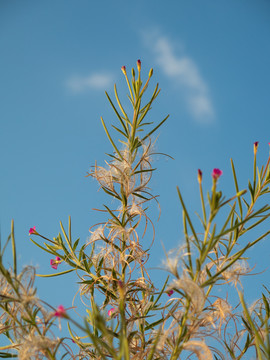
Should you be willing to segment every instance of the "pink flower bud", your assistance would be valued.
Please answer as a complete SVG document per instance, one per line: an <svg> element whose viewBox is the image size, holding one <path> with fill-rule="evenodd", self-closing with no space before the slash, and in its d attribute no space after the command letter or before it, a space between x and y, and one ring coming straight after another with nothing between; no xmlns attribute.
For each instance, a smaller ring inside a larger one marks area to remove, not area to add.
<svg viewBox="0 0 270 360"><path fill-rule="evenodd" d="M167 294L169 297L175 292L171 289L171 290L168 291Z"/></svg>
<svg viewBox="0 0 270 360"><path fill-rule="evenodd" d="M259 142L257 141L255 142L254 143L254 154L256 155Z"/></svg>
<svg viewBox="0 0 270 360"><path fill-rule="evenodd" d="M112 309L108 310L108 316L111 317L116 311L116 309L114 308L110 308Z"/></svg>
<svg viewBox="0 0 270 360"><path fill-rule="evenodd" d="M214 168L212 174L213 179L216 180L223 174L222 170L218 169L219 168Z"/></svg>
<svg viewBox="0 0 270 360"><path fill-rule="evenodd" d="M59 305L57 309L54 314L55 317L66 317L66 311L63 305Z"/></svg>
<svg viewBox="0 0 270 360"><path fill-rule="evenodd" d="M141 69L141 61L139 60L137 60L137 66L139 73Z"/></svg>
<svg viewBox="0 0 270 360"><path fill-rule="evenodd" d="M124 75L126 75L126 67L124 66L122 66L121 69Z"/></svg>

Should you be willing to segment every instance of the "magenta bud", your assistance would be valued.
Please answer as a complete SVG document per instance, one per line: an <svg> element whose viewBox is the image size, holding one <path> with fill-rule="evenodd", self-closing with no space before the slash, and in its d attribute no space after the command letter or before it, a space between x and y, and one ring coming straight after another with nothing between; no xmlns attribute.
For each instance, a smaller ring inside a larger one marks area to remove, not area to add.
<svg viewBox="0 0 270 360"><path fill-rule="evenodd" d="M141 61L139 60L137 60L137 66L139 73L141 69Z"/></svg>
<svg viewBox="0 0 270 360"><path fill-rule="evenodd" d="M198 181L200 185L202 181L202 172L199 168L198 171Z"/></svg>

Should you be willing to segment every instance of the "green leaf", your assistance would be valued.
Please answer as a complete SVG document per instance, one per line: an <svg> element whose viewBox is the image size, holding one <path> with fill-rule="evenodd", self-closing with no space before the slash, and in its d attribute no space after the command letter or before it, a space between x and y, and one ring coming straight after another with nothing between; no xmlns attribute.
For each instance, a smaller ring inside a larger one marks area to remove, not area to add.
<svg viewBox="0 0 270 360"><path fill-rule="evenodd" d="M148 355L147 360L153 360L154 356L155 355L157 346L159 342L161 331L161 326L156 335L156 337L151 350L149 354Z"/></svg>
<svg viewBox="0 0 270 360"><path fill-rule="evenodd" d="M0 351L0 358L17 358L18 356L17 354L13 354L7 353Z"/></svg>
<svg viewBox="0 0 270 360"><path fill-rule="evenodd" d="M2 250L1 251L1 259L3 257L5 250L11 238L11 234L10 234L7 239L7 241L6 241L4 246Z"/></svg>
<svg viewBox="0 0 270 360"><path fill-rule="evenodd" d="M262 293L262 297L264 304L267 318L269 318L270 316L270 308L269 303L265 295L263 294Z"/></svg>
<svg viewBox="0 0 270 360"><path fill-rule="evenodd" d="M109 213L114 219L117 224L121 226L122 226L122 224L120 220L118 218L109 208L109 207L103 204L103 205Z"/></svg>
<svg viewBox="0 0 270 360"><path fill-rule="evenodd" d="M69 241L71 246L72 246L72 242L71 227L71 218L69 215Z"/></svg>
<svg viewBox="0 0 270 360"><path fill-rule="evenodd" d="M143 142L152 134L168 119L169 115L167 115L160 123L145 136L141 141L141 143Z"/></svg>
<svg viewBox="0 0 270 360"><path fill-rule="evenodd" d="M125 132L125 135L123 136L128 137L128 131L122 119L122 118L115 107L111 99L106 91L105 92L105 93L112 107L121 123L122 126Z"/></svg>
<svg viewBox="0 0 270 360"><path fill-rule="evenodd" d="M113 147L121 159L123 160L123 156L122 155L114 143L108 131L104 121L102 117L101 118L102 124L107 135L107 136L111 143Z"/></svg>
<svg viewBox="0 0 270 360"><path fill-rule="evenodd" d="M112 127L125 137L128 138L126 134L118 128L116 126L112 125L111 124Z"/></svg>
<svg viewBox="0 0 270 360"><path fill-rule="evenodd" d="M85 269L87 273L90 273L90 268L88 262L86 258L86 255L83 251L82 255L82 259Z"/></svg>
<svg viewBox="0 0 270 360"><path fill-rule="evenodd" d="M246 352L248 349L252 341L252 339L248 333L247 336L245 344L243 350L242 349L243 354L246 353Z"/></svg>
<svg viewBox="0 0 270 360"><path fill-rule="evenodd" d="M251 195L252 203L254 202L254 190L252 185L250 181L248 183L248 187Z"/></svg>
<svg viewBox="0 0 270 360"><path fill-rule="evenodd" d="M236 204L234 203L232 206L231 210L221 230L221 234L222 233L225 231L226 227L228 224L233 215L234 213L235 215L235 208Z"/></svg>
<svg viewBox="0 0 270 360"><path fill-rule="evenodd" d="M72 243L71 242L71 238L68 237L63 226L62 222L60 220L60 226L64 236L69 248L73 255ZM71 225L69 221L69 233L71 230Z"/></svg>
<svg viewBox="0 0 270 360"><path fill-rule="evenodd" d="M197 244L199 244L199 240L197 236L197 234L194 228L188 213L185 205L181 194L180 191L179 187L177 185L177 190L180 201L182 206L185 213L185 215L191 230L193 235L195 239Z"/></svg>
<svg viewBox="0 0 270 360"><path fill-rule="evenodd" d="M136 196L145 200L150 200L150 199L136 192L133 192L132 195Z"/></svg>
<svg viewBox="0 0 270 360"><path fill-rule="evenodd" d="M156 170L156 168L151 168L153 169L145 169L136 171L132 174L134 175L142 173L152 172Z"/></svg>
<svg viewBox="0 0 270 360"><path fill-rule="evenodd" d="M31 243L32 242L37 246L43 250L53 255L55 255L55 251L51 251L42 246L30 238Z"/></svg>
<svg viewBox="0 0 270 360"><path fill-rule="evenodd" d="M14 232L14 220L12 220L11 223L11 241L12 245L13 261L13 268L15 276L16 278L17 274L17 263L16 248Z"/></svg>
<svg viewBox="0 0 270 360"><path fill-rule="evenodd" d="M107 244L111 244L109 245L113 247L118 251L121 252L122 250L121 251L120 247L113 243L109 240L105 238L103 238L103 242L104 240Z"/></svg>
<svg viewBox="0 0 270 360"><path fill-rule="evenodd" d="M109 195L119 200L121 200L121 197L116 193L114 193L109 190L107 190L109 189L103 186L101 186L102 190Z"/></svg>
<svg viewBox="0 0 270 360"><path fill-rule="evenodd" d="M121 162L121 159L114 155L113 154L105 153L106 155L114 159L118 162ZM126 145L128 144L126 143L125 143Z"/></svg>
<svg viewBox="0 0 270 360"><path fill-rule="evenodd" d="M140 110L141 115L138 121L138 124L139 126L142 122L144 118L148 112L151 108L151 106L153 102L158 95L160 91L158 88L159 85L157 84L151 99L148 104L145 105L141 111Z"/></svg>
<svg viewBox="0 0 270 360"><path fill-rule="evenodd" d="M73 248L74 253L79 243L80 239L79 237L74 243Z"/></svg>
<svg viewBox="0 0 270 360"><path fill-rule="evenodd" d="M41 277L54 277L62 275L75 271L77 269L70 269L62 272L51 274L36 274L36 276Z"/></svg>
<svg viewBox="0 0 270 360"><path fill-rule="evenodd" d="M130 122L126 113L120 101L117 91L116 84L114 84L114 87L115 95L118 105L122 112L124 116L126 122L127 121L129 124ZM128 132L128 127L126 129Z"/></svg>
<svg viewBox="0 0 270 360"><path fill-rule="evenodd" d="M236 192L237 193L239 192L238 181L237 183L237 178L234 165L232 158L231 161L231 165L234 179ZM238 202L240 214L241 220L243 217L242 208L241 199L242 198L238 197Z"/></svg>
<svg viewBox="0 0 270 360"><path fill-rule="evenodd" d="M145 331L146 331L153 328L154 327L162 323L163 321L164 323L164 318L162 318L152 323L145 327Z"/></svg>

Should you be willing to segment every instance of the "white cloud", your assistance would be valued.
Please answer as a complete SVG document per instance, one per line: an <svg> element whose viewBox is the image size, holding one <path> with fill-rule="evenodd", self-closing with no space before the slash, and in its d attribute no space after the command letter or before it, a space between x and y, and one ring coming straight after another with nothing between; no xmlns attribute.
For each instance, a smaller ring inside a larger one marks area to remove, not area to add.
<svg viewBox="0 0 270 360"><path fill-rule="evenodd" d="M154 53L156 58L157 63L166 75L174 81L181 89L185 99L189 111L196 121L203 123L212 122L214 118L214 110L208 87L201 75L198 67L193 59L182 52L180 56L175 54L175 50L167 37L155 34L149 35L149 33L144 36L148 46Z"/></svg>
<svg viewBox="0 0 270 360"><path fill-rule="evenodd" d="M67 88L73 92L74 93L78 93L86 91L90 89L99 90L104 90L108 87L112 85L113 79L113 78L112 74L108 73L96 73L86 76L73 76L68 79L66 83Z"/></svg>

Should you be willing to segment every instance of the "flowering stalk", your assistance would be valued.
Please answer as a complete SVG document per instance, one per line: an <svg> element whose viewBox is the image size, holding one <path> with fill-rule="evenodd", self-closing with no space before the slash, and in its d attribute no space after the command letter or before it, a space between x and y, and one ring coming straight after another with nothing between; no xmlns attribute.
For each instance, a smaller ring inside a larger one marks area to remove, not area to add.
<svg viewBox="0 0 270 360"><path fill-rule="evenodd" d="M216 167L212 173L212 188L205 198L202 186L202 170L197 170L202 212L201 227L194 223L179 188L177 190L182 209L183 230L185 242L180 248L166 254L165 267L169 274L161 289L157 289L147 271L147 265L151 246L144 237L148 230L148 225L152 224L154 237L154 225L148 215L150 201L156 200L149 187L153 172L152 159L154 154L152 136L168 117L155 126L146 119L150 109L160 90L157 84L149 101L144 104L144 96L153 73L151 68L146 83L142 82L142 62L137 60L137 75L133 68L129 79L125 65L121 68L127 83L131 109L123 108L115 84L114 91L116 105L106 92L118 123L111 126L120 136L119 143L102 117L101 122L113 149L105 166L94 165L88 175L95 179L110 201L97 211L104 213L104 221L91 227L89 240L83 245L72 237L70 217L67 231L60 221L61 233L52 240L38 233L35 226L28 232L44 240L43 244L31 239L33 243L54 257L48 262L54 270L67 266L68 270L40 276L60 276L74 271L79 278L80 294L87 315L82 323L76 322L62 304L55 308L38 299L33 284L36 272L30 267L18 272L13 222L10 236L0 255L0 318L4 328L0 328L0 335L6 337L10 344L0 347L0 358L18 354L20 359L41 358L55 359L60 350L71 359L159 360L191 359L195 354L199 360L223 359L227 356L240 360L254 347L258 359L267 360L270 355L269 323L270 315L270 293L264 294L252 308L248 308L239 287L243 276L251 273L246 253L270 233L270 229L247 242L243 236L251 229L257 228L270 217L270 206L266 204L257 208L257 200L269 193L270 173L269 169L270 157L260 171L257 167L256 158L258 142L254 143L253 186L249 181L250 203L245 197L247 190L239 190L235 167L231 159L235 190L235 194L228 198L222 197L219 180L223 172ZM8 270L2 262L7 243L12 240L13 268ZM57 320L67 321L70 338L60 338L55 334ZM241 314L231 296L233 287L239 296L243 310ZM76 355L71 351L73 346L79 351ZM224 286L225 294L220 291Z"/></svg>

